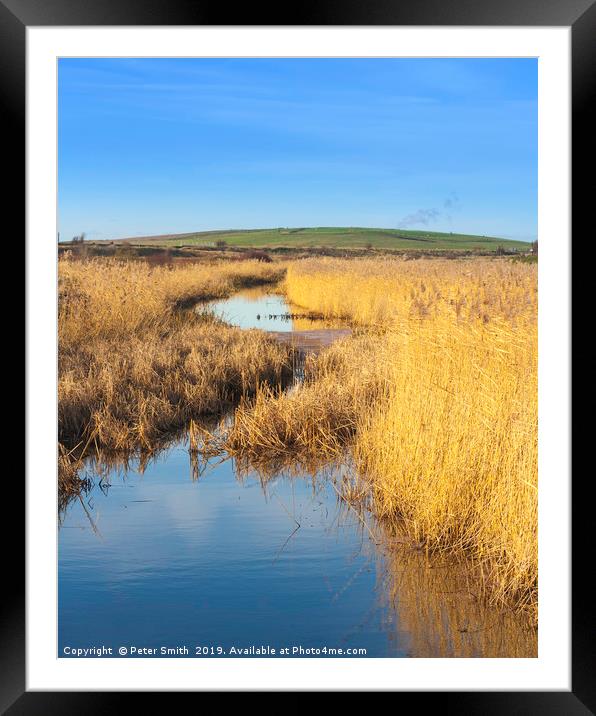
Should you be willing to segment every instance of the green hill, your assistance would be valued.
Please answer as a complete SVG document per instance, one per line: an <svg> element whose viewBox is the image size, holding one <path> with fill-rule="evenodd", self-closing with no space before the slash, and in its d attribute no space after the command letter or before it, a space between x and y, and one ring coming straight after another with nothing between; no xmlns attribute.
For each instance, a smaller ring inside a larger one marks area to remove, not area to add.
<svg viewBox="0 0 596 716"><path fill-rule="evenodd" d="M313 247L411 249L444 249L448 250L465 249L475 249L496 250L500 245L509 249L527 250L530 245L525 242L508 240L496 237L425 231L352 227L317 227L313 228L286 228L215 231L140 237L123 239L117 242L130 242L138 245L167 246L212 246L224 241L229 246L269 248L284 246L291 247Z"/></svg>

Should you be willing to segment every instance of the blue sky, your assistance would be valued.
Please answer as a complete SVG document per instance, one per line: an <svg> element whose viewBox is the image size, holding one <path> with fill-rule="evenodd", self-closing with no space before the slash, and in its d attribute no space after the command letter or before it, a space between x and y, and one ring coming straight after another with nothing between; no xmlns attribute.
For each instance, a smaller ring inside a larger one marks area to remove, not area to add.
<svg viewBox="0 0 596 716"><path fill-rule="evenodd" d="M537 61L533 59L60 59L59 64L59 228L61 241L84 231L90 240L213 229L291 226L375 226L448 231L533 240L537 231Z"/></svg>

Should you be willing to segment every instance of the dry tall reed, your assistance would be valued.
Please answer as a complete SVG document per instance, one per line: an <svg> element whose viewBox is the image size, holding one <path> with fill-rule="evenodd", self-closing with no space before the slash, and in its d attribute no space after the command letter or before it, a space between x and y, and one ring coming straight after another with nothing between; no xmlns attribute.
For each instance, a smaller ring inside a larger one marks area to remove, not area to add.
<svg viewBox="0 0 596 716"><path fill-rule="evenodd" d="M196 303L226 296L241 288L275 282L283 277L284 269L254 261L229 263L223 262L206 265L196 264L171 267L150 265L145 262L110 259L93 259L85 261L59 260L59 348L66 348L81 341L86 342L100 336L111 338L128 337L132 334L145 335L146 330L158 327L169 328L176 309L191 307Z"/></svg>
<svg viewBox="0 0 596 716"><path fill-rule="evenodd" d="M537 293L536 266L493 260L370 261L311 260L289 265L285 286L290 300L304 308L373 329L372 337L345 340L320 356L321 368L311 365L310 378L297 391L281 396L260 395L254 404L241 406L230 438L231 449L274 452L297 445L303 454L334 454L350 442L360 472L368 480L374 508L381 517L394 520L415 541L428 549L467 555L477 566L490 599L536 616L537 610Z"/></svg>
<svg viewBox="0 0 596 716"><path fill-rule="evenodd" d="M68 447L94 447L114 450L149 449L166 434L182 426L193 417L223 410L243 395L254 391L261 380L277 382L290 371L287 350L256 331L242 331L205 316L180 309L197 301L227 294L238 287L278 280L281 270L256 262L175 268L150 267L143 263L97 259L86 261L59 261L59 440Z"/></svg>

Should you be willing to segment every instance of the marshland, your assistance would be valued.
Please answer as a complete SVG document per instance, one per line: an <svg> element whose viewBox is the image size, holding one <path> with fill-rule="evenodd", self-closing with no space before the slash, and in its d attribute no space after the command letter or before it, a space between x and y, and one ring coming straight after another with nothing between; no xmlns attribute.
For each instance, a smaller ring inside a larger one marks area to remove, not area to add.
<svg viewBox="0 0 596 716"><path fill-rule="evenodd" d="M460 257L381 255L245 258L215 254L195 260L152 261L136 256L92 257L64 251L59 261L59 398L60 644L76 646L97 642L229 647L259 645L366 649L369 656L536 656L537 634L537 266L501 255Z"/></svg>

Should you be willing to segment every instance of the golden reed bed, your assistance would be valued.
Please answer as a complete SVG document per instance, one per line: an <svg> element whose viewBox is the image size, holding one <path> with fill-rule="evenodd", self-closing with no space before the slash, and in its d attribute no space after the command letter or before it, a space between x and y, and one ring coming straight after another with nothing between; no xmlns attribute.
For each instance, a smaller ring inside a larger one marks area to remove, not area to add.
<svg viewBox="0 0 596 716"><path fill-rule="evenodd" d="M203 414L216 413L232 405L241 395L253 392L261 379L276 383L290 371L287 350L257 331L242 331L187 309L197 302L227 295L241 287L278 281L284 270L251 261L204 266L152 267L145 263L100 259L77 261L67 259L59 261L59 442L80 456L91 449L124 450L150 450L172 431L187 425L189 420Z"/></svg>
<svg viewBox="0 0 596 716"><path fill-rule="evenodd" d="M241 331L189 310L195 303L230 294L242 287L279 281L284 269L256 262L170 268L115 260L63 261L59 262L59 404L60 472L62 487L77 478L72 458L96 449L120 452L154 449L165 437L201 415L220 412L242 399L224 445L232 454L262 466L299 460L305 463L342 458L347 448L356 467L344 480L344 494L351 500L365 500L384 521L427 550L466 557L478 568L484 593L493 601L537 617L537 266L501 260L482 260L310 259L289 264L285 284L288 299L298 307L353 324L356 333L307 361L305 383L285 393L277 388L290 371L287 350L257 331Z"/></svg>
<svg viewBox="0 0 596 716"><path fill-rule="evenodd" d="M285 284L288 297L293 303L329 317L342 318L366 329L362 335L340 341L307 366L307 380L301 388L279 395L265 389L239 407L228 440L228 450L256 462L298 454L304 460L337 455L349 444L360 478L350 478L350 496L366 496L379 516L394 521L413 541L429 550L465 554L478 567L484 591L493 601L537 617L537 267L503 260L342 260L299 261L289 266Z"/></svg>

